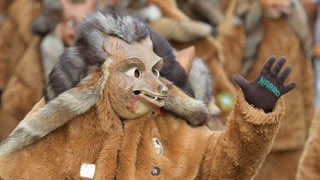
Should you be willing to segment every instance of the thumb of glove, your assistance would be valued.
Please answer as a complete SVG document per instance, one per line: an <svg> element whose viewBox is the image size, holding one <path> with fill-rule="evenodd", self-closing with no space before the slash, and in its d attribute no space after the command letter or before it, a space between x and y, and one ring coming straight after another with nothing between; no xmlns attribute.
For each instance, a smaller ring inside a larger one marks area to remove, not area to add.
<svg viewBox="0 0 320 180"><path fill-rule="evenodd" d="M239 74L235 74L234 76L233 74L233 81L237 83L240 87L242 90L242 91L246 91L248 89L249 83L244 77Z"/></svg>

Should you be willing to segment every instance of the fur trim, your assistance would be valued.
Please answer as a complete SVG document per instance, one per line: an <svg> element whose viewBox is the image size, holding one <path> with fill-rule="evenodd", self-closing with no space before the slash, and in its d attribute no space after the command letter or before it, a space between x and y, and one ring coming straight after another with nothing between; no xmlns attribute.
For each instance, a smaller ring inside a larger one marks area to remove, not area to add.
<svg viewBox="0 0 320 180"><path fill-rule="evenodd" d="M85 78L75 87L71 89L64 92L54 99L30 114L27 115L18 125L14 131L10 134L8 138L1 142L0 147L0 155L3 155L19 149L32 143L43 137L58 128L62 126L76 116L84 113L88 110L95 104L102 93L105 86L105 83L109 75L108 68L110 61L105 62L100 70L93 73L89 75Z"/></svg>

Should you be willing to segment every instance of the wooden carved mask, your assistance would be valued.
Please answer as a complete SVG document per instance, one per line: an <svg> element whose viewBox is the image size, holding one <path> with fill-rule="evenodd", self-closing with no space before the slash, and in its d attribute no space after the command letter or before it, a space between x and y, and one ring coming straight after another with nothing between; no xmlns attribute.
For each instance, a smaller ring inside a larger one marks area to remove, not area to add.
<svg viewBox="0 0 320 180"><path fill-rule="evenodd" d="M154 53L152 43L149 37L138 42L128 43L116 37L108 36L105 41L106 41L104 48L108 55L108 59L110 59L112 63L110 64L109 71L110 75L107 84L108 93L113 110L118 114L120 118L129 119L138 117L155 108L164 106L164 102L168 89L159 79L161 70L163 65L163 59Z"/></svg>

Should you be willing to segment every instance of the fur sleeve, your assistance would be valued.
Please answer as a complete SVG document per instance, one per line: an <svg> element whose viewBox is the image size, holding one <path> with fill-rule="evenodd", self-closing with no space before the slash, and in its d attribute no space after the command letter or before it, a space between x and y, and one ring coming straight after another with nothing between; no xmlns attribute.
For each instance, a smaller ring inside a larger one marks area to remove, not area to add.
<svg viewBox="0 0 320 180"><path fill-rule="evenodd" d="M246 102L242 93L239 93L237 97L237 101L234 108L229 115L229 119L225 131L213 135L210 140L200 168L200 179L250 179L254 177L261 166L273 143L275 137L280 125L280 120L284 114L284 105L283 98L280 98L273 111L269 113L264 113L263 110L257 109Z"/></svg>

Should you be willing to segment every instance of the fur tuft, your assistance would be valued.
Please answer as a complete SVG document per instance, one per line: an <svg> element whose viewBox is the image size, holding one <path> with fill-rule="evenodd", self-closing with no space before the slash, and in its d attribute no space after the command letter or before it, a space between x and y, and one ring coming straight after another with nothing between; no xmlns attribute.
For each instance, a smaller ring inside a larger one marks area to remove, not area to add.
<svg viewBox="0 0 320 180"><path fill-rule="evenodd" d="M192 98L183 92L181 89L174 85L170 84L170 82L166 80L162 79L162 80L169 89L165 103L164 109L169 111L181 118L187 121L187 123L193 126L198 126L202 125L206 123L209 116L209 111L207 106L203 101Z"/></svg>

